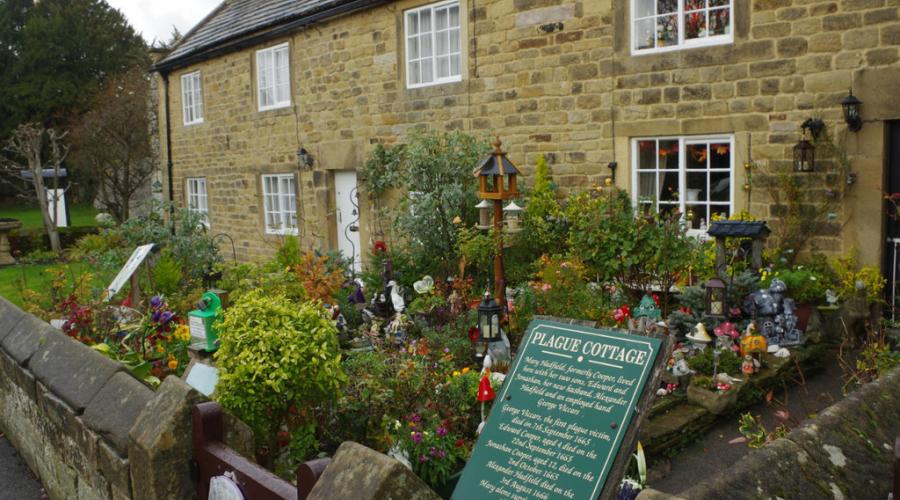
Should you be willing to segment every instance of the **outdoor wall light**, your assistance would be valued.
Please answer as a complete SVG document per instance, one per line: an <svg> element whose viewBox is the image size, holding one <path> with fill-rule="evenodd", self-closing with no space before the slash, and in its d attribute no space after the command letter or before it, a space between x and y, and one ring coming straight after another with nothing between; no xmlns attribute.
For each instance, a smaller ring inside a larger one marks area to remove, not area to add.
<svg viewBox="0 0 900 500"><path fill-rule="evenodd" d="M863 124L859 110L862 102L852 94L852 89L850 89L848 95L843 98L840 102L843 109L844 119L848 126L848 129L853 132L857 132L861 129Z"/></svg>
<svg viewBox="0 0 900 500"><path fill-rule="evenodd" d="M611 173L610 178L611 176L612 183L615 183L616 175L616 170L618 166L617 162L613 161L609 163L608 163L607 167L608 167Z"/></svg>
<svg viewBox="0 0 900 500"><path fill-rule="evenodd" d="M304 148L300 147L297 152L297 157L299 166L301 169L306 168L312 168L314 161L314 159L310 153Z"/></svg>
<svg viewBox="0 0 900 500"><path fill-rule="evenodd" d="M795 172L810 172L814 171L815 165L815 147L806 137L806 133L807 127L803 127L803 134L800 141L793 147L793 163Z"/></svg>

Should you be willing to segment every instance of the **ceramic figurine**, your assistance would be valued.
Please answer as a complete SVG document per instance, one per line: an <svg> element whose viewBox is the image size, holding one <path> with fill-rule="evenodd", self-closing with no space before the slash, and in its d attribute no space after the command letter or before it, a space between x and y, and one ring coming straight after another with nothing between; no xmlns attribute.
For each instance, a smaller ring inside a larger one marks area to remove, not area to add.
<svg viewBox="0 0 900 500"><path fill-rule="evenodd" d="M719 373L715 376L713 380L718 384L727 384L732 385L737 382L741 382L741 379L734 378L723 372L724 373Z"/></svg>
<svg viewBox="0 0 900 500"><path fill-rule="evenodd" d="M391 280L388 284L388 288L390 289L390 300L393 307L394 311L398 313L402 313L405 309L405 301L403 297L400 292L400 287L395 281Z"/></svg>
<svg viewBox="0 0 900 500"><path fill-rule="evenodd" d="M758 370L760 366L760 362L753 358L752 354L748 354L744 356L744 358L741 367L741 371L746 375L750 375L755 374Z"/></svg>
<svg viewBox="0 0 900 500"><path fill-rule="evenodd" d="M671 371L674 377L679 377L688 375L692 372L687 362L684 357L684 353L680 350L674 352L673 355L674 362Z"/></svg>
<svg viewBox="0 0 900 500"><path fill-rule="evenodd" d="M784 346L799 345L803 342L802 332L796 327L799 320L795 312L796 307L793 299L786 298L787 286L781 279L772 279L769 289L756 291L752 296L752 307L754 319L759 323L761 332L766 337L768 344L776 344Z"/></svg>
<svg viewBox="0 0 900 500"><path fill-rule="evenodd" d="M705 326L702 322L698 322L693 331L685 336L690 342L693 349L697 351L701 351L705 349L707 345L711 343L712 339L706 330Z"/></svg>

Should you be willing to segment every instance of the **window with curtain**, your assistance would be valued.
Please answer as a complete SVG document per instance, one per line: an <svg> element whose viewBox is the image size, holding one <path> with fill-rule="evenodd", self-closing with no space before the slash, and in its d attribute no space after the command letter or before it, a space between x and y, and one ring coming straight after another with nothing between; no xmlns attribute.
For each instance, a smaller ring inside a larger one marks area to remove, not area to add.
<svg viewBox="0 0 900 500"><path fill-rule="evenodd" d="M634 174L632 178L632 197L639 207L652 208L664 213L677 211L682 214L691 229L702 229L709 225L710 219L718 217L727 217L732 213L733 199L733 136L712 136L708 137L685 137L641 138L633 140Z"/></svg>
<svg viewBox="0 0 900 500"><path fill-rule="evenodd" d="M433 4L410 10L405 12L406 65L407 87L412 88L461 80L461 51L459 2L453 1Z"/></svg>
<svg viewBox="0 0 900 500"><path fill-rule="evenodd" d="M258 109L261 111L289 106L291 102L290 92L289 47L287 43L257 51L256 55L257 69Z"/></svg>
<svg viewBox="0 0 900 500"><path fill-rule="evenodd" d="M273 175L263 175L262 179L266 232L270 234L298 234L297 225L297 214L295 180L294 174L277 174Z"/></svg>
<svg viewBox="0 0 900 500"><path fill-rule="evenodd" d="M685 48L729 43L733 42L733 0L631 0L631 15L632 49L633 53L643 53L660 52Z"/></svg>

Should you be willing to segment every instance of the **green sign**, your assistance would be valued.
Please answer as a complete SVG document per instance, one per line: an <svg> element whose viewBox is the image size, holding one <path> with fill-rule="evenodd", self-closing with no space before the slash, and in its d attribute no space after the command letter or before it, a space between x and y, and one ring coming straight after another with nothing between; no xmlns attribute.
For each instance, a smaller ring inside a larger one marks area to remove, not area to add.
<svg viewBox="0 0 900 500"><path fill-rule="evenodd" d="M456 500L499 498L526 499L596 499L602 490L649 377L662 344L659 339L610 329L599 329L542 320L532 322L470 459L452 496Z"/></svg>

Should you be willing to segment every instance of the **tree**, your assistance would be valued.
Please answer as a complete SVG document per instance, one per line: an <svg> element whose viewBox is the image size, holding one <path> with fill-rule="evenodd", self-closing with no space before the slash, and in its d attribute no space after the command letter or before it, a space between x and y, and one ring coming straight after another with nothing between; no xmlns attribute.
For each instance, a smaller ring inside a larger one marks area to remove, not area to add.
<svg viewBox="0 0 900 500"><path fill-rule="evenodd" d="M68 147L63 142L68 133L45 128L41 124L27 123L18 126L6 144L5 149L12 156L5 160L0 171L6 175L6 182L21 188L22 184L13 179L21 180L23 171L31 173L31 186L41 211L44 225L49 237L52 250L58 253L61 249L59 234L55 220L50 214L49 202L44 182L43 173L45 168L52 168L53 190L58 189L59 174L61 165L68 153ZM27 192L22 188L23 195Z"/></svg>
<svg viewBox="0 0 900 500"><path fill-rule="evenodd" d="M135 65L149 63L145 44L118 10L112 8L102 0L0 0L0 65L3 69L0 79L0 139L5 138L20 123L38 122L51 127L64 125L86 109L99 86L111 75L122 72Z"/></svg>
<svg viewBox="0 0 900 500"><path fill-rule="evenodd" d="M120 222L127 220L136 195L147 183L155 168L151 149L149 121L149 76L141 67L133 67L127 72L109 79L95 99L94 107L86 113L72 135L77 148L72 158L78 167L89 173L90 177L98 183L99 199L105 209Z"/></svg>

